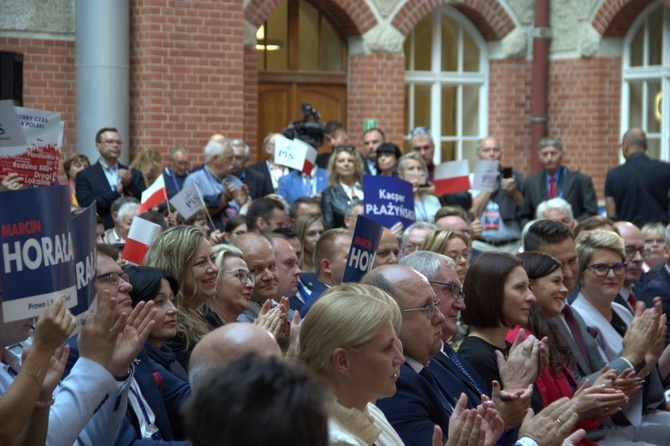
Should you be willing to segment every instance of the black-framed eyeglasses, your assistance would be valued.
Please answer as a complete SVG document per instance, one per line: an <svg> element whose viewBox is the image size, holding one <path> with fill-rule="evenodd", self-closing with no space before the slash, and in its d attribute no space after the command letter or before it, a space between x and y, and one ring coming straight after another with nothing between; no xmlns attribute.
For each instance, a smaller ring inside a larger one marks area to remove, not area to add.
<svg viewBox="0 0 670 446"><path fill-rule="evenodd" d="M256 281L256 279L255 275L251 273L241 269L237 269L239 270L225 271L221 272L224 273L230 273L237 277L242 284L246 285L247 281L250 281L252 285L255 285Z"/></svg>
<svg viewBox="0 0 670 446"><path fill-rule="evenodd" d="M650 254L651 250L648 248L643 247L636 249L631 247L627 247L626 249L625 247L625 256L626 260L631 261L635 256L635 254L639 252L642 257L644 258L648 258Z"/></svg>
<svg viewBox="0 0 670 446"><path fill-rule="evenodd" d="M407 312L426 311L428 320L432 318L435 312L435 307L439 307L440 303L439 299L432 301L429 305L423 307L406 309L400 309L401 313Z"/></svg>
<svg viewBox="0 0 670 446"><path fill-rule="evenodd" d="M356 150L357 149L353 146L337 146L335 150L336 150L336 152L346 151L351 152L355 152Z"/></svg>
<svg viewBox="0 0 670 446"><path fill-rule="evenodd" d="M111 272L108 273L102 274L96 276L96 279L102 279L107 278L110 285L114 286L118 285L119 281L122 280L129 283L129 275L125 273Z"/></svg>
<svg viewBox="0 0 670 446"><path fill-rule="evenodd" d="M443 286L446 288L448 288L454 300L464 299L464 294L462 289L457 284L453 283L448 283L436 281L429 281L430 284L435 285Z"/></svg>
<svg viewBox="0 0 670 446"><path fill-rule="evenodd" d="M600 263L598 264L594 264L586 267L585 269L591 269L597 276L604 277L608 275L610 270L612 270L616 276L621 276L626 273L628 264L626 263L619 263L611 265Z"/></svg>

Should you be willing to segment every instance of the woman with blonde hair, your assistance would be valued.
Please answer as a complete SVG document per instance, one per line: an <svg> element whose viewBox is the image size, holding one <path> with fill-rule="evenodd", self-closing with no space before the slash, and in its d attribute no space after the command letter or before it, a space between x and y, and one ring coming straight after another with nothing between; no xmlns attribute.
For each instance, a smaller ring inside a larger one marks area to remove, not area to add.
<svg viewBox="0 0 670 446"><path fill-rule="evenodd" d="M649 254L645 259L645 263L651 268L666 262L665 253L667 248L666 241L666 227L660 222L646 223L641 229L645 245L645 250L648 250Z"/></svg>
<svg viewBox="0 0 670 446"><path fill-rule="evenodd" d="M344 227L344 218L348 204L355 199L363 200L362 177L364 172L363 161L354 147L350 146L338 146L329 159L327 170L328 174L328 187L321 192L321 206L324 218L328 226L327 229L340 227Z"/></svg>
<svg viewBox="0 0 670 446"><path fill-rule="evenodd" d="M360 284L347 284L327 290L314 305L302 322L300 337L300 357L307 365L330 383L336 398L331 407L329 423L329 444L372 445L403 445L402 441L381 411L373 404L377 399L392 396L396 390L396 383L400 366L404 361L401 344L396 334L400 329L401 315L398 306L390 296L377 288Z"/></svg>
<svg viewBox="0 0 670 446"><path fill-rule="evenodd" d="M445 255L450 258L455 262L455 268L460 281L464 282L466 274L470 266L470 262L472 258L472 253L467 235L460 231L444 229L437 229L429 232L422 242L419 249L433 252Z"/></svg>
<svg viewBox="0 0 670 446"><path fill-rule="evenodd" d="M301 268L304 273L315 273L315 266L313 262L313 257L314 249L319 238L327 228L326 222L321 215L311 214L306 214L298 217L294 225L294 230L297 235L303 250L302 260L302 264Z"/></svg>
<svg viewBox="0 0 670 446"><path fill-rule="evenodd" d="M154 149L149 147L146 147L140 152L130 165L130 169L136 169L142 173L146 187L149 187L156 179L159 175L162 169L162 157L161 153Z"/></svg>
<svg viewBox="0 0 670 446"><path fill-rule="evenodd" d="M178 311L177 336L167 343L176 354L178 362L187 370L191 352L196 343L209 332L209 326L200 312L207 300L213 298L216 294L218 268L210 244L207 240L206 234L200 229L190 226L176 226L160 234L152 243L147 252L143 265L162 269L176 277L180 286L175 301Z"/></svg>
<svg viewBox="0 0 670 446"><path fill-rule="evenodd" d="M215 297L207 301L205 316L212 330L225 324L235 322L240 314L249 308L249 304L255 284L255 276L251 274L240 250L232 245L216 245L213 250L219 270Z"/></svg>
<svg viewBox="0 0 670 446"><path fill-rule="evenodd" d="M438 197L431 193L425 192L428 188L427 177L428 169L425 161L422 156L415 152L410 152L399 159L397 171L398 177L411 183L413 188L414 195L415 211L416 221L425 221L431 223L435 223L435 215L442 206Z"/></svg>

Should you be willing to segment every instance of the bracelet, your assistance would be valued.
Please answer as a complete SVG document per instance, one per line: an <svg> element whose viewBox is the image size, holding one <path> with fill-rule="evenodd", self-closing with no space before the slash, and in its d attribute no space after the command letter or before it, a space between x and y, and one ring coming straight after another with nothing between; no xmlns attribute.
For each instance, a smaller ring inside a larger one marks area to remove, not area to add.
<svg viewBox="0 0 670 446"><path fill-rule="evenodd" d="M46 401L36 401L35 406L35 408L47 408L51 407L54 403L55 402L55 398L52 396L50 400Z"/></svg>
<svg viewBox="0 0 670 446"><path fill-rule="evenodd" d="M23 372L34 379L38 385L42 386L42 382L46 374L46 372L43 368L38 366L38 370L32 374L27 368L29 361L34 363L31 359L26 359L23 363L21 368L18 372Z"/></svg>

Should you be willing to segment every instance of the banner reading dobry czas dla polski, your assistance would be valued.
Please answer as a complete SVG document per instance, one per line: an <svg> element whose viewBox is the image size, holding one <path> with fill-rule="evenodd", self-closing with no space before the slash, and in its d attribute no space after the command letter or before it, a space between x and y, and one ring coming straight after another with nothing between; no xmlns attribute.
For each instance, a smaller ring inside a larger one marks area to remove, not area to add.
<svg viewBox="0 0 670 446"><path fill-rule="evenodd" d="M56 185L51 187L31 188L15 191L0 192L0 287L2 291L2 303L4 322L9 322L39 316L53 301L58 294L65 294L67 306L71 307L77 304L77 288L75 278L75 260L72 242L71 221L69 212L70 194L68 185Z"/></svg>

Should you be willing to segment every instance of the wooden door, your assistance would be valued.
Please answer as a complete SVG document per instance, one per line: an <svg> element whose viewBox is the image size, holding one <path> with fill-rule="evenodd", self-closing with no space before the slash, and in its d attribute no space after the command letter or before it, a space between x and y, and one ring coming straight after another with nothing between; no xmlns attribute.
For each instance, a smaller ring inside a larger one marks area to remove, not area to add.
<svg viewBox="0 0 670 446"><path fill-rule="evenodd" d="M292 122L302 118L301 104L307 102L320 113L321 117L320 121L324 124L332 120L342 122L346 129L346 85L342 83L328 83L326 78L322 82L309 82L305 83L291 82L259 82L258 95L258 138L259 144L269 132L281 132ZM325 144L319 150L329 150Z"/></svg>

